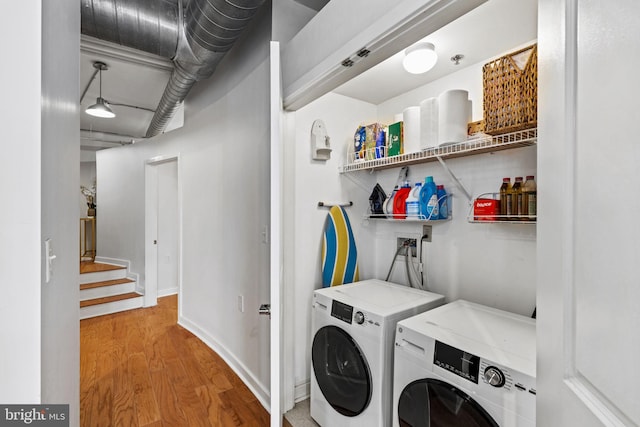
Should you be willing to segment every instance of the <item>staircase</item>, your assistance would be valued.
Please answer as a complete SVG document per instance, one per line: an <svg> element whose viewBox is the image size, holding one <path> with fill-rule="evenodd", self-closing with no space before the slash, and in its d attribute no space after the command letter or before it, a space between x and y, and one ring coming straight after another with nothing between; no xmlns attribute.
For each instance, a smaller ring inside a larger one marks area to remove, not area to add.
<svg viewBox="0 0 640 427"><path fill-rule="evenodd" d="M129 272L125 262L116 264L103 262L83 261L80 266L80 319L84 319L143 307L143 294L136 290L137 276Z"/></svg>

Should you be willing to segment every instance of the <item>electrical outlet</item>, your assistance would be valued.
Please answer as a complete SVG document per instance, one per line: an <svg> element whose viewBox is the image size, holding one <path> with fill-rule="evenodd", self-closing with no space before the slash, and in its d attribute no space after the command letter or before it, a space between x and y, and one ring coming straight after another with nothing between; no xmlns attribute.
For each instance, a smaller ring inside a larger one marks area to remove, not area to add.
<svg viewBox="0 0 640 427"><path fill-rule="evenodd" d="M410 242L409 243L409 247L411 250L411 255L414 257L418 256L417 255L417 239L413 238L405 237L398 237L397 240L397 245L396 250L399 248L403 247L406 241ZM399 254L400 255L404 255L404 251Z"/></svg>
<svg viewBox="0 0 640 427"><path fill-rule="evenodd" d="M431 242L432 240L432 226L430 225L423 225L423 230L422 235L423 233L423 239L421 239L422 241Z"/></svg>
<svg viewBox="0 0 640 427"><path fill-rule="evenodd" d="M244 298L242 295L238 295L237 299L237 303L238 309L240 312L244 312Z"/></svg>

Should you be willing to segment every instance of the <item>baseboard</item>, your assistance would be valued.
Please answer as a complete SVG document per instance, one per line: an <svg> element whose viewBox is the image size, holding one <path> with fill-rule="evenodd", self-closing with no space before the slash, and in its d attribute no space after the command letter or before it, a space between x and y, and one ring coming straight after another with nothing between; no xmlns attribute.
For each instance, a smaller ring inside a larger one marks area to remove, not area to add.
<svg viewBox="0 0 640 427"><path fill-rule="evenodd" d="M251 391L266 410L270 413L270 392L250 371L234 354L212 337L202 328L193 322L180 315L177 323L195 335L202 341L219 355L231 368L239 377Z"/></svg>
<svg viewBox="0 0 640 427"><path fill-rule="evenodd" d="M159 298L178 294L179 288L177 287L173 287L175 288L171 288L163 290L158 290L157 293L157 297Z"/></svg>
<svg viewBox="0 0 640 427"><path fill-rule="evenodd" d="M95 262L99 263L115 265L122 267L126 267L129 271L130 267L130 261L126 260L119 259L100 256L95 257Z"/></svg>
<svg viewBox="0 0 640 427"><path fill-rule="evenodd" d="M298 403L309 398L310 396L310 380L295 385L294 394L294 403Z"/></svg>

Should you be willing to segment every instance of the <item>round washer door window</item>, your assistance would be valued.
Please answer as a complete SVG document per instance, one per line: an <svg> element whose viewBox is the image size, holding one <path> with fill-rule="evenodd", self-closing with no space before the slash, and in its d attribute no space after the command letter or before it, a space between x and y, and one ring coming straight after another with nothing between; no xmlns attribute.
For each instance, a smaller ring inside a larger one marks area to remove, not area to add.
<svg viewBox="0 0 640 427"><path fill-rule="evenodd" d="M312 343L312 364L318 385L327 402L337 411L341 414L350 417L357 416L365 410L370 402L372 390L370 371L367 362L358 345L348 333L336 326L325 326L317 331Z"/></svg>
<svg viewBox="0 0 640 427"><path fill-rule="evenodd" d="M406 386L399 399L398 410L399 426L404 427L499 427L493 418L478 403L465 393L452 385L436 379L422 379L413 382Z"/></svg>

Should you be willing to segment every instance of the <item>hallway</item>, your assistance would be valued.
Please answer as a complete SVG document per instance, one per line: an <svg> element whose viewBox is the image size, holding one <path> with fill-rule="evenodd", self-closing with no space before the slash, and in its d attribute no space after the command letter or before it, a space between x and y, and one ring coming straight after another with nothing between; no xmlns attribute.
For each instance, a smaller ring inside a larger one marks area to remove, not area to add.
<svg viewBox="0 0 640 427"><path fill-rule="evenodd" d="M251 392L219 356L192 334L177 324L177 295L160 298L156 307L139 309L83 320L80 325L80 395L81 427L109 426L268 426L270 416Z"/></svg>

